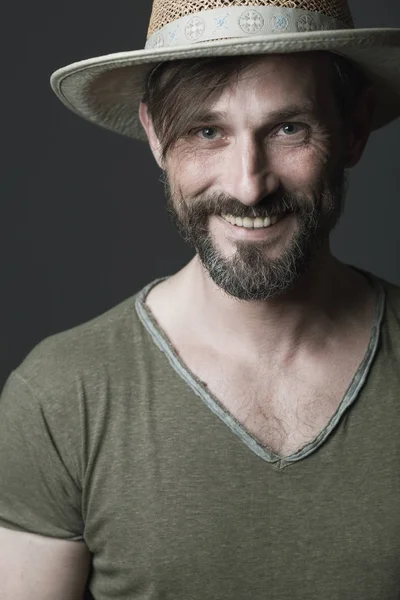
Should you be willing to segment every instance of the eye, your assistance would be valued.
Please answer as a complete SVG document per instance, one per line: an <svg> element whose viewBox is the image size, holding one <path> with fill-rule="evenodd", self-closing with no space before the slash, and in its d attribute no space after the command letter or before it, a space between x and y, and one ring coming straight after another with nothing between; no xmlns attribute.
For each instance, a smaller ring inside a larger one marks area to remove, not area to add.
<svg viewBox="0 0 400 600"><path fill-rule="evenodd" d="M281 126L277 133L281 131L285 132L284 133L284 136L288 137L293 136L299 133L304 133L306 128L305 126L297 123L293 123L289 122Z"/></svg>
<svg viewBox="0 0 400 600"><path fill-rule="evenodd" d="M217 139L218 133L218 129L215 127L204 127L193 131L193 134L197 136L198 135L204 140L215 141L213 140Z"/></svg>

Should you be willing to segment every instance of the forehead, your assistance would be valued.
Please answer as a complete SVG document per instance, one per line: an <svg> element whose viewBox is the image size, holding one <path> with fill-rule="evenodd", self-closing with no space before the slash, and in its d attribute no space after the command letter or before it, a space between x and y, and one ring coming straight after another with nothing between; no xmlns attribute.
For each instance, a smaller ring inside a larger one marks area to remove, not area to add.
<svg viewBox="0 0 400 600"><path fill-rule="evenodd" d="M329 97L333 98L333 89L331 81L331 70L328 56L323 54L308 54L271 55L263 57L257 62L246 67L233 77L227 85L222 89L220 94L209 106L214 110L228 111L230 107L241 106L254 106L269 105L273 106L286 103L290 104L307 101L317 106L329 102Z"/></svg>

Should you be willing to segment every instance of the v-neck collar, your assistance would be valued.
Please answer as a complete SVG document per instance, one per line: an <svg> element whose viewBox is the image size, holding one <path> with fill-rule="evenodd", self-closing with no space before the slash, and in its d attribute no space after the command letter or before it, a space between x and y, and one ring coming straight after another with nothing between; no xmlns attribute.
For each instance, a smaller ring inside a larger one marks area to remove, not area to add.
<svg viewBox="0 0 400 600"><path fill-rule="evenodd" d="M339 423L344 413L355 401L366 380L377 351L383 318L386 298L385 291L379 281L365 271L352 267L366 276L377 293L377 298L369 345L365 354L344 395L337 409L325 427L313 440L291 455L283 457L276 454L265 446L258 440L240 423L235 418L205 386L201 381L186 365L179 356L168 337L145 302L147 296L153 287L169 278L169 276L156 279L145 286L136 296L135 307L139 318L157 346L166 356L174 370L188 385L192 390L221 421L227 425L231 430L255 455L278 468L282 468L305 458L319 448Z"/></svg>

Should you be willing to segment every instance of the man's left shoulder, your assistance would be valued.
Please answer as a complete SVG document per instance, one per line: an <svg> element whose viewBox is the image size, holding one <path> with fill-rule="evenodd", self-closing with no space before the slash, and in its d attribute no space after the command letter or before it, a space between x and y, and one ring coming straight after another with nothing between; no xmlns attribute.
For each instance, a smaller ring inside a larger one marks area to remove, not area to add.
<svg viewBox="0 0 400 600"><path fill-rule="evenodd" d="M383 288L386 298L386 305L392 309L394 313L400 317L400 285L397 284L382 277L376 275L372 275L373 279Z"/></svg>
<svg viewBox="0 0 400 600"><path fill-rule="evenodd" d="M391 352L395 354L400 362L400 287L399 285L380 276L372 275L373 281L383 290L384 295L380 304L380 313L382 318L381 325L382 323L383 340L386 340L386 346L391 349Z"/></svg>

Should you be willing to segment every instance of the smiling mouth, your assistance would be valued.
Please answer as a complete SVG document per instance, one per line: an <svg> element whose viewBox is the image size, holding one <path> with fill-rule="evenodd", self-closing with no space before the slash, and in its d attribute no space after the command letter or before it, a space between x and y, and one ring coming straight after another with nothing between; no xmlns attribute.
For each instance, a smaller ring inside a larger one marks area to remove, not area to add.
<svg viewBox="0 0 400 600"><path fill-rule="evenodd" d="M283 212L281 215L277 215L263 218L258 217L256 218L251 218L247 217L243 218L239 217L235 217L229 214L221 214L221 216L226 222L239 228L246 229L264 229L269 227L275 224L287 215Z"/></svg>

